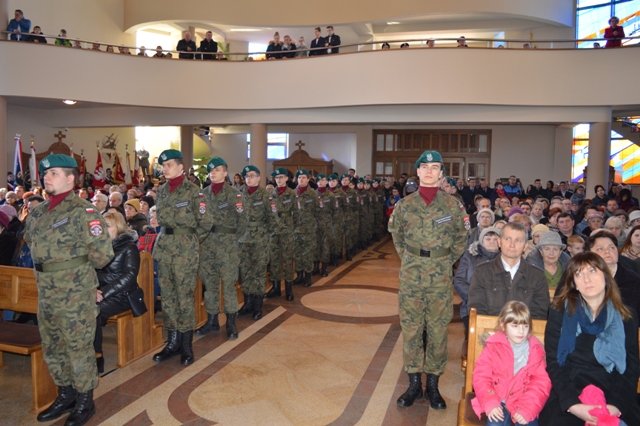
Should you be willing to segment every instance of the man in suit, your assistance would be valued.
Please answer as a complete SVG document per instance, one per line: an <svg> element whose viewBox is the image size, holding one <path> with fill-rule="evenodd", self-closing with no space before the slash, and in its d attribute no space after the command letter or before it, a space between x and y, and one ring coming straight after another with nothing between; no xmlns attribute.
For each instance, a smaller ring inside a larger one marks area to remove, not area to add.
<svg viewBox="0 0 640 426"><path fill-rule="evenodd" d="M212 31L207 31L206 38L202 40L200 44L199 51L202 52L202 60L215 60L217 51L218 51L218 47L217 42L212 39Z"/></svg>
<svg viewBox="0 0 640 426"><path fill-rule="evenodd" d="M310 48L313 49L309 52L309 56L323 55L327 53L327 49L319 49L317 48L325 47L326 43L325 39L321 35L321 30L319 26L314 29L315 38L311 41Z"/></svg>
<svg viewBox="0 0 640 426"><path fill-rule="evenodd" d="M334 34L334 29L332 25L326 27L328 35L325 39L325 44L327 48L327 54L339 54L339 47L341 44L341 40L339 35Z"/></svg>
<svg viewBox="0 0 640 426"><path fill-rule="evenodd" d="M190 53L197 50L196 46L195 41L192 40L192 34L188 31L183 32L183 38L178 43L175 50L179 51L179 59L189 59L193 60L195 57L194 53Z"/></svg>

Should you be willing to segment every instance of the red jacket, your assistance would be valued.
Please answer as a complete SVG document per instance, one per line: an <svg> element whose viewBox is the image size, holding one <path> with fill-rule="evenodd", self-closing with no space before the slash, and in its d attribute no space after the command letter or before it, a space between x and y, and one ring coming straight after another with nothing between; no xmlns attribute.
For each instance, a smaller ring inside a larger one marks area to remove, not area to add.
<svg viewBox="0 0 640 426"><path fill-rule="evenodd" d="M519 413L529 422L537 418L548 398L551 388L551 382L546 370L546 365L544 348L540 341L533 335L529 335L529 353L527 365L514 376L514 356L511 346L503 332L497 332L488 338L484 349L476 360L473 375L473 386L476 396L472 401L472 406L479 419L483 412L488 413L505 401L507 410L512 414Z"/></svg>

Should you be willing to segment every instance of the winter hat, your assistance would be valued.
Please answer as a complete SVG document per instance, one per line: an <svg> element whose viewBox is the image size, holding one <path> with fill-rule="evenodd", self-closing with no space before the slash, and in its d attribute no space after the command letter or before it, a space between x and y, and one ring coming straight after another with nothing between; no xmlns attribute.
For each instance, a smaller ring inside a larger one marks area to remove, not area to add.
<svg viewBox="0 0 640 426"><path fill-rule="evenodd" d="M478 210L476 217L476 218L480 216L480 214L484 213L488 213L491 217L491 223L495 222L495 214L491 209L487 208L483 208L483 209Z"/></svg>

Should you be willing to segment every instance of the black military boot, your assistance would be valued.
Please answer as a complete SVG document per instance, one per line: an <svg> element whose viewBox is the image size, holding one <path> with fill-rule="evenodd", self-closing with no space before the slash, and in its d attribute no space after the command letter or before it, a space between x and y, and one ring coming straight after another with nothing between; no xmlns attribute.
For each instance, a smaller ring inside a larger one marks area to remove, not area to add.
<svg viewBox="0 0 640 426"><path fill-rule="evenodd" d="M438 386L439 376L434 374L427 374L426 394L426 398L430 401L431 408L438 409L446 409L446 402L442 397L439 391Z"/></svg>
<svg viewBox="0 0 640 426"><path fill-rule="evenodd" d="M253 299L253 313L252 317L254 321L256 321L262 318L263 314L262 313L263 297L260 295L252 295Z"/></svg>
<svg viewBox="0 0 640 426"><path fill-rule="evenodd" d="M91 417L95 414L95 407L93 399L93 390L81 393L79 392L77 396L77 401L74 409L70 415L66 420L64 424L66 426L80 426L86 424Z"/></svg>
<svg viewBox="0 0 640 426"><path fill-rule="evenodd" d="M269 298L278 297L281 295L281 284L279 280L272 280L272 288L265 294L265 298Z"/></svg>
<svg viewBox="0 0 640 426"><path fill-rule="evenodd" d="M238 312L240 316L248 314L253 312L253 302L254 302L252 297L253 296L243 292L244 298L244 303L242 307Z"/></svg>
<svg viewBox="0 0 640 426"><path fill-rule="evenodd" d="M291 281L285 281L285 288L286 300L288 301L292 301L294 300L293 287L293 282Z"/></svg>
<svg viewBox="0 0 640 426"><path fill-rule="evenodd" d="M304 279L304 271L296 271L296 277L294 281L292 282L296 285L299 285L303 283Z"/></svg>
<svg viewBox="0 0 640 426"><path fill-rule="evenodd" d="M219 331L220 327L218 318L218 314L211 314L207 313L207 321L204 325L197 329L195 333L198 335L204 335L211 331Z"/></svg>
<svg viewBox="0 0 640 426"><path fill-rule="evenodd" d="M236 321L237 313L228 313L226 314L227 318L226 328L228 339L230 340L234 340L238 338L238 332L236 326Z"/></svg>
<svg viewBox="0 0 640 426"><path fill-rule="evenodd" d="M76 403L77 392L73 388L72 386L60 386L58 389L58 395L52 404L45 410L38 414L37 419L40 422L45 422L53 420L59 417L63 414L72 410Z"/></svg>
<svg viewBox="0 0 640 426"><path fill-rule="evenodd" d="M167 342L164 348L158 353L153 356L153 360L157 362L161 362L174 356L180 353L181 349L181 333L175 330L168 330L168 337Z"/></svg>
<svg viewBox="0 0 640 426"><path fill-rule="evenodd" d="M352 249L347 249L346 252L346 260L348 261L352 261L353 256Z"/></svg>
<svg viewBox="0 0 640 426"><path fill-rule="evenodd" d="M192 347L193 339L193 331L190 331L182 333L182 339L181 362L182 365L187 366L194 362L194 356Z"/></svg>
<svg viewBox="0 0 640 426"><path fill-rule="evenodd" d="M320 272L320 268L319 263L321 262L316 261L315 263L314 261L314 266L312 271L312 275L318 275Z"/></svg>
<svg viewBox="0 0 640 426"><path fill-rule="evenodd" d="M338 266L339 260L339 256L334 254L331 258L331 263L334 267Z"/></svg>
<svg viewBox="0 0 640 426"><path fill-rule="evenodd" d="M304 276L303 283L304 287L310 287L312 284L312 274L309 272L303 272Z"/></svg>
<svg viewBox="0 0 640 426"><path fill-rule="evenodd" d="M320 272L320 276L323 277L327 277L328 275L327 265L323 262L322 265Z"/></svg>
<svg viewBox="0 0 640 426"><path fill-rule="evenodd" d="M421 382L421 373L409 373L409 386L407 390L398 398L397 403L398 407L407 407L412 406L416 398L422 397L423 394Z"/></svg>

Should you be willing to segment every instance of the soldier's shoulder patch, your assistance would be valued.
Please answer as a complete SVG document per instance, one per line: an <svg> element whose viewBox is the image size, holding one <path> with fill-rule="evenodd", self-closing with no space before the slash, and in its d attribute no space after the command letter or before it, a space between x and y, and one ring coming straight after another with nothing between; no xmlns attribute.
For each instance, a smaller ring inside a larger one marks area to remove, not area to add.
<svg viewBox="0 0 640 426"><path fill-rule="evenodd" d="M206 195L202 192L199 192L198 195L199 198L204 198L205 196Z"/></svg>
<svg viewBox="0 0 640 426"><path fill-rule="evenodd" d="M91 214L96 213L96 210L93 208L86 208L85 210L86 212Z"/></svg>
<svg viewBox="0 0 640 426"><path fill-rule="evenodd" d="M469 215L465 215L463 219L465 229L468 231L472 228L471 227Z"/></svg>
<svg viewBox="0 0 640 426"><path fill-rule="evenodd" d="M102 223L100 220L96 219L89 222L89 230L90 234L96 237L100 236L103 232L103 228Z"/></svg>

